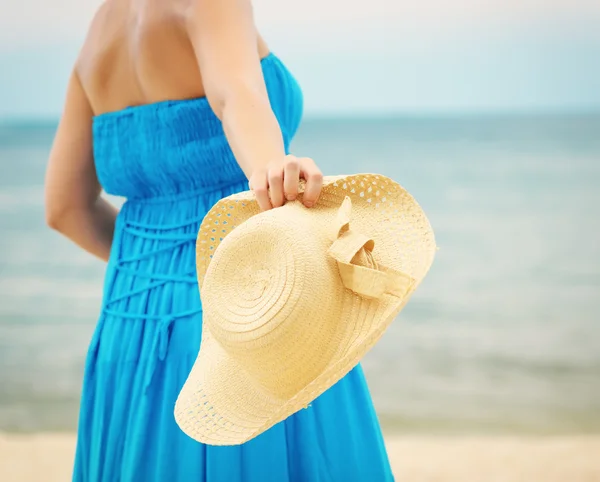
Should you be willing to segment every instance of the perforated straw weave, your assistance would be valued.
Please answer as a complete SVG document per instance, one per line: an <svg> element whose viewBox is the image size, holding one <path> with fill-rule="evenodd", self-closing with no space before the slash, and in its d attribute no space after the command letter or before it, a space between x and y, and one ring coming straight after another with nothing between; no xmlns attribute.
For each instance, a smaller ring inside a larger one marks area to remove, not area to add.
<svg viewBox="0 0 600 482"><path fill-rule="evenodd" d="M209 212L201 225L197 240L197 271L203 307L203 328L200 352L175 405L175 418L181 429L193 439L212 445L236 445L246 442L303 408L347 374L379 339L392 321L405 305L430 268L436 249L433 231L423 211L410 194L390 178L373 174L326 177L320 199L315 207L308 209L298 200L260 214L253 192L245 192L220 200Z"/></svg>

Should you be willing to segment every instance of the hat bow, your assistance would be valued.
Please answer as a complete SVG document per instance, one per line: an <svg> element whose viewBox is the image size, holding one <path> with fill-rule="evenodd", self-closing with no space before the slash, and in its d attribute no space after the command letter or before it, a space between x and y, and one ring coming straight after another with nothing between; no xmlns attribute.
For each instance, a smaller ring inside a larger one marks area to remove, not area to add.
<svg viewBox="0 0 600 482"><path fill-rule="evenodd" d="M346 197L337 213L334 235L334 240L328 251L329 255L336 260L343 285L347 288L365 298L372 299L381 298L385 293L401 298L410 290L415 281L412 277L405 273L390 268L376 262L372 253L375 244L374 240L363 234L351 230L350 223L352 205L350 197Z"/></svg>

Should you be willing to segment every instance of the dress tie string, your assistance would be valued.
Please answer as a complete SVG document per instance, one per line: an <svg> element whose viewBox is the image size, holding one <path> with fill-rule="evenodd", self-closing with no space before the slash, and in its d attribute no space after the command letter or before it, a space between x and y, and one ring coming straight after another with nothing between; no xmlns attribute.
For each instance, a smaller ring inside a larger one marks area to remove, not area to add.
<svg viewBox="0 0 600 482"><path fill-rule="evenodd" d="M158 225L128 221L123 228L123 232L140 239L163 241L168 241L167 245L157 247L139 254L125 257L119 255L115 264L115 270L119 273L139 279L147 280L146 284L115 296L105 303L104 312L109 315L123 319L146 321L153 321L157 324L151 346L151 360L147 367L144 379L144 390L148 389L152 382L158 363L164 361L167 355L173 324L177 320L190 317L201 313L201 307L174 313L153 315L145 313L134 313L116 308L116 304L132 297L152 290L170 283L185 283L193 285L197 283L195 265L189 270L172 274L155 272L150 269L142 270L132 267L133 263L152 258L159 254L173 250L196 241L197 233L170 233L169 231L186 228L193 225L197 227L203 219L201 218L190 219L178 224Z"/></svg>

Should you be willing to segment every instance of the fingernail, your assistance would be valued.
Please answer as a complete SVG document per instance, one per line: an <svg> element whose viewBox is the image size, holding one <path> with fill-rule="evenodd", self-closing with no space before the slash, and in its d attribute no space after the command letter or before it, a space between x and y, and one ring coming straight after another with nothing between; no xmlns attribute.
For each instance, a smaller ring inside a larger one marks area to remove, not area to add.
<svg viewBox="0 0 600 482"><path fill-rule="evenodd" d="M289 201L291 201L295 200L295 196L291 195L286 195L286 199Z"/></svg>
<svg viewBox="0 0 600 482"><path fill-rule="evenodd" d="M305 201L305 206L310 208L311 207L312 207L314 203L310 201Z"/></svg>

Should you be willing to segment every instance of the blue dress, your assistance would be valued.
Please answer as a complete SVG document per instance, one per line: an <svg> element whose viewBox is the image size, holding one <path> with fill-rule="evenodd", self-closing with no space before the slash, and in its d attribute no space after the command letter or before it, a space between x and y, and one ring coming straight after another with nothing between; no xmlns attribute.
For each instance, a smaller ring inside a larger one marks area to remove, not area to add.
<svg viewBox="0 0 600 482"><path fill-rule="evenodd" d="M207 446L190 439L176 425L173 413L175 400L195 360L200 345L202 313L195 271L195 240L201 219L218 199L248 188L246 178L234 159L219 122L204 98L179 101L168 101L129 108L96 116L93 125L94 155L99 179L106 192L127 198L117 218L111 255L107 266L101 312L86 360L73 480L79 482L385 482L393 480L378 421L360 365L305 409L241 446L221 447ZM302 96L298 83L273 53L261 61L272 107L280 124L287 149L302 117Z"/></svg>

